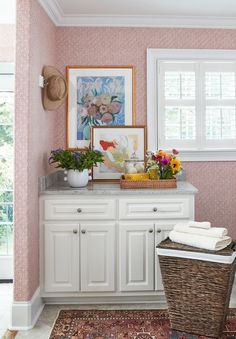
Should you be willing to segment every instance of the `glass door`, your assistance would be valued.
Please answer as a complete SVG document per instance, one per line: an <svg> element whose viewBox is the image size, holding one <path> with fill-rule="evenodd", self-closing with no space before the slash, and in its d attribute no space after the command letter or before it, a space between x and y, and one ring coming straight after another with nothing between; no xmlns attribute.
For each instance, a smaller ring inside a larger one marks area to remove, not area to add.
<svg viewBox="0 0 236 339"><path fill-rule="evenodd" d="M0 280L9 280L13 279L13 126L14 104L14 63L0 63Z"/></svg>

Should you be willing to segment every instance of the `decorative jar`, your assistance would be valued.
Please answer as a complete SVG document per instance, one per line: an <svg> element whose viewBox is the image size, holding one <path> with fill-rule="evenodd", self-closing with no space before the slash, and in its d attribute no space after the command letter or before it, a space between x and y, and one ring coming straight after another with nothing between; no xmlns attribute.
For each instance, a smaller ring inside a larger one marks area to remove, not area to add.
<svg viewBox="0 0 236 339"><path fill-rule="evenodd" d="M144 173L145 171L144 160L141 160L131 159L129 160L125 160L124 165L124 172L127 174Z"/></svg>

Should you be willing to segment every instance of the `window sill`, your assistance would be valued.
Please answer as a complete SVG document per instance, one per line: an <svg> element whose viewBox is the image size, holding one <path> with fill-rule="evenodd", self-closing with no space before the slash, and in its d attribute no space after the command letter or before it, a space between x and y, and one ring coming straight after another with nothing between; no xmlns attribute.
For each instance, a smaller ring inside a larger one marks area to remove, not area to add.
<svg viewBox="0 0 236 339"><path fill-rule="evenodd" d="M181 161L191 162L191 161L195 162L196 161L203 161L205 162L210 161L236 161L236 149L222 149L218 150L180 150L180 152L179 157Z"/></svg>

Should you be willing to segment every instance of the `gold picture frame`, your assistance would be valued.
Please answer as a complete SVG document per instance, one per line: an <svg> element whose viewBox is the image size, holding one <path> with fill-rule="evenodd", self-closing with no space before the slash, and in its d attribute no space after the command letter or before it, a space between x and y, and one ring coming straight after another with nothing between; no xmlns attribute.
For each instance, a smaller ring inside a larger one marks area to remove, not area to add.
<svg viewBox="0 0 236 339"><path fill-rule="evenodd" d="M68 86L67 108L66 119L66 145L68 149L82 149L89 147L91 139L90 137L92 125L120 126L125 125L135 125L135 66L127 65L129 66L66 66L66 74Z"/></svg>
<svg viewBox="0 0 236 339"><path fill-rule="evenodd" d="M121 175L124 171L124 161L133 158L145 161L145 157L147 148L147 131L146 126L131 126L92 126L92 147L102 152L104 157L104 164L100 164L93 168L93 181L115 181L119 180ZM118 163L116 159L119 159Z"/></svg>

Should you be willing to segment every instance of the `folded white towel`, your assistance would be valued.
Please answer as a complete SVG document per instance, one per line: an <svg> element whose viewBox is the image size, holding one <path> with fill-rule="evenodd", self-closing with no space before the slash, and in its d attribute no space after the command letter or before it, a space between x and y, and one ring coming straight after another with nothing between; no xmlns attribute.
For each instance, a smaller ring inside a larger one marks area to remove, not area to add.
<svg viewBox="0 0 236 339"><path fill-rule="evenodd" d="M194 234L200 235L208 237L213 237L220 238L226 236L228 233L227 229L222 227L212 227L209 229L203 229L196 227L190 227L187 225L183 223L179 223L174 226L174 231L178 231L178 232Z"/></svg>
<svg viewBox="0 0 236 339"><path fill-rule="evenodd" d="M201 235L197 235L178 232L173 230L169 234L169 238L174 242L180 243L186 245L200 248L202 249L218 251L226 247L230 244L232 240L231 238L227 236L220 238L210 237L206 237Z"/></svg>
<svg viewBox="0 0 236 339"><path fill-rule="evenodd" d="M206 221L203 222L189 221L188 224L189 227L200 228L207 229L211 228L211 223Z"/></svg>

